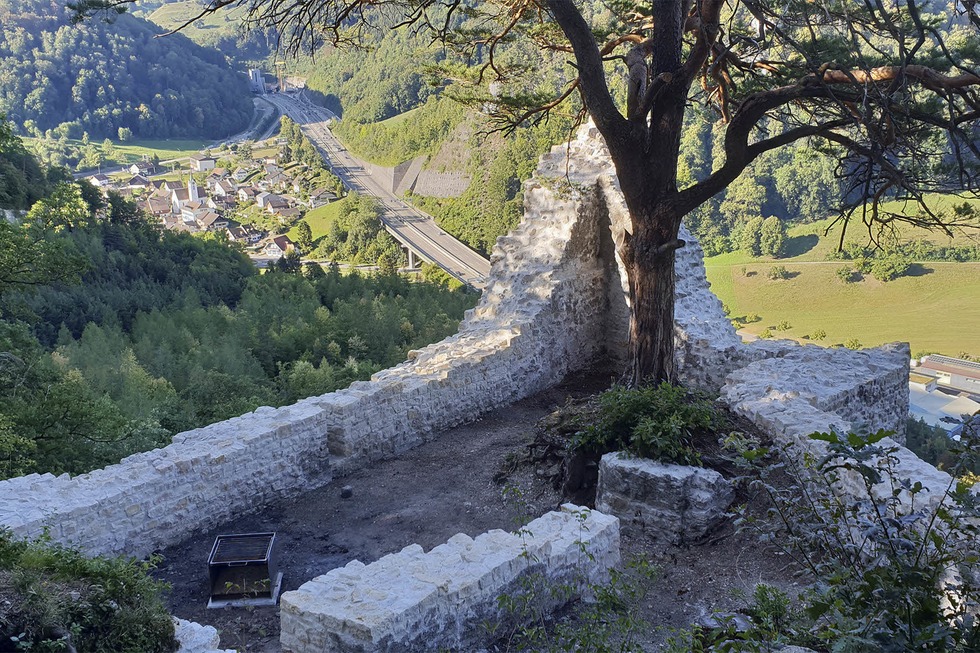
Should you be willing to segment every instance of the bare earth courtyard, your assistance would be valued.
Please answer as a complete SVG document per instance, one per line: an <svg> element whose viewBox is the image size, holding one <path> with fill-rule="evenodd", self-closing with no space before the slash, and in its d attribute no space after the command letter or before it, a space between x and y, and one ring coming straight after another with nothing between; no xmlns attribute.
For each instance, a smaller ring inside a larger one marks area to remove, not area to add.
<svg viewBox="0 0 980 653"><path fill-rule="evenodd" d="M592 371L573 376L557 387L489 413L480 420L442 432L429 442L394 458L337 478L326 487L223 524L161 552L163 559L155 575L173 585L169 604L174 615L219 628L223 648L265 653L280 652L278 608L246 608L205 609L208 599L207 558L216 534L276 531L280 547L280 569L284 572L283 591L295 589L306 581L355 559L367 564L416 542L428 550L460 532L474 536L492 529L515 530L523 517L536 517L560 505L560 494L525 465L500 482L494 478L510 456L521 453L531 438L535 422L571 399L598 393L610 385L610 374ZM638 555L660 567L640 609L643 620L650 625L642 638L648 651L659 650L670 628L682 628L716 610L730 610L745 605L738 592L749 593L759 581L789 586L793 581L785 561L759 545L751 535L737 535L726 523L701 546L671 547L625 533L622 542L624 560ZM342 500L340 490L346 484L353 488L353 497Z"/></svg>

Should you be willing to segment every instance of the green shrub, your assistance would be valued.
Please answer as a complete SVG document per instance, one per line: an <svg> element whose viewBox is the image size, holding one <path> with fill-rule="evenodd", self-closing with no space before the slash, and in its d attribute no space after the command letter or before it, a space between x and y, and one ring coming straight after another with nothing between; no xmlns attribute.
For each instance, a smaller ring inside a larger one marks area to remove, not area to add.
<svg viewBox="0 0 980 653"><path fill-rule="evenodd" d="M0 650L60 651L67 650L65 638L70 637L71 645L80 653L171 653L177 649L172 619L162 601L161 594L166 585L151 578L148 574L154 562L141 562L124 558L87 558L80 551L51 543L46 537L30 542L14 540L8 531L0 531Z"/></svg>
<svg viewBox="0 0 980 653"><path fill-rule="evenodd" d="M891 281L907 274L911 266L911 261L898 254L894 254L883 258L875 259L870 266L870 273L877 279L884 282Z"/></svg>
<svg viewBox="0 0 980 653"><path fill-rule="evenodd" d="M784 280L790 278L790 272L783 266L772 266L767 271L767 277L771 280Z"/></svg>
<svg viewBox="0 0 980 653"><path fill-rule="evenodd" d="M773 505L769 520L760 525L761 538L781 548L807 572L813 584L801 603L809 622L804 628L777 628L784 641L830 651L873 651L887 653L935 652L972 653L980 650L980 622L976 617L980 599L977 529L980 506L966 484L953 478L946 487L929 487L933 500L925 499L926 487L919 481L898 476L894 470L898 448L883 441L891 432L881 431L871 435L815 433L809 437L826 443L829 453L817 462L810 458L803 466L789 463L768 468L752 486L768 495ZM954 477L977 458L976 433L963 433L969 442L953 471ZM784 482L787 468L798 480L795 485ZM752 518L743 516L739 525L753 525ZM771 523L784 524L782 531L773 533ZM822 643L812 645L814 636Z"/></svg>
<svg viewBox="0 0 980 653"><path fill-rule="evenodd" d="M596 421L575 435L573 446L591 453L600 453L617 450L625 450L638 456L674 463L700 465L700 456L692 443L698 433L713 433L722 427L722 418L712 402L706 395L664 383L658 386L648 386L635 389L615 387L600 395Z"/></svg>

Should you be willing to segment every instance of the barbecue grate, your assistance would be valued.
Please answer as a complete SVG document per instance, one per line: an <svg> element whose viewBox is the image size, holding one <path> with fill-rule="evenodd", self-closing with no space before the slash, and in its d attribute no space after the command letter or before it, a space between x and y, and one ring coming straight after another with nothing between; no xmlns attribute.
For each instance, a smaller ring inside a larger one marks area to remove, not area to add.
<svg viewBox="0 0 980 653"><path fill-rule="evenodd" d="M208 560L210 587L210 599L207 607L221 607L229 605L274 605L278 597L282 576L278 569L276 554L276 532L220 535L216 538Z"/></svg>

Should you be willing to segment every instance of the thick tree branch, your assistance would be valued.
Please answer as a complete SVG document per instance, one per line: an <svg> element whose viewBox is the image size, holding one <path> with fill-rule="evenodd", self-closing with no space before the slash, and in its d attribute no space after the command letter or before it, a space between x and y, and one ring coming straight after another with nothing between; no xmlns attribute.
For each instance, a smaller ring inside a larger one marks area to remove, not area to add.
<svg viewBox="0 0 980 653"><path fill-rule="evenodd" d="M572 46L578 68L580 86L585 103L597 126L611 148L620 147L629 131L629 123L615 105L606 82L602 59L591 30L572 0L547 0L547 6Z"/></svg>
<svg viewBox="0 0 980 653"><path fill-rule="evenodd" d="M822 72L821 80L828 84L858 84L875 83L895 80L903 75L918 80L925 88L935 91L945 91L980 85L980 75L968 72L953 76L947 76L927 66L919 65L907 66L885 66L862 70L827 69Z"/></svg>
<svg viewBox="0 0 980 653"><path fill-rule="evenodd" d="M851 119L841 119L819 124L803 126L787 130L776 136L749 145L749 138L754 128L769 111L804 98L826 97L830 91L818 84L807 83L783 87L755 94L744 100L728 126L724 143L725 157L724 165L702 181L680 192L677 199L678 205L685 214L720 192L739 176L752 161L764 152L825 131L851 123Z"/></svg>
<svg viewBox="0 0 980 653"><path fill-rule="evenodd" d="M684 64L680 73L678 82L688 88L704 65L713 49L720 30L720 11L725 0L699 0L695 6L695 11L699 13L696 31L697 37L687 60Z"/></svg>

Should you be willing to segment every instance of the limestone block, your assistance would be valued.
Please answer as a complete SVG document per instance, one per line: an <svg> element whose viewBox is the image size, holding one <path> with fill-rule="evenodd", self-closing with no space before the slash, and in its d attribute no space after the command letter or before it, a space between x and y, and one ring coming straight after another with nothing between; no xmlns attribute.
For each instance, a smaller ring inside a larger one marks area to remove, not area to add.
<svg viewBox="0 0 980 653"><path fill-rule="evenodd" d="M603 456L600 462L596 502L597 510L620 517L625 527L675 543L690 542L702 537L723 518L734 497L734 490L731 484L716 471L709 469L662 463L646 459L631 457L621 452L613 452Z"/></svg>
<svg viewBox="0 0 980 653"><path fill-rule="evenodd" d="M221 639L215 627L203 625L174 617L175 635L179 645L177 653L235 653L229 649L219 649Z"/></svg>
<svg viewBox="0 0 980 653"><path fill-rule="evenodd" d="M523 591L519 581L530 577L541 586L542 608L554 610L562 606L573 596L587 594L589 585L606 580L609 569L620 562L618 519L568 504L559 512L548 513L515 534L494 530L472 538L460 533L427 553L415 544L366 566L356 561L308 582L281 597L281 644L286 653L339 652L399 652L434 650L472 650L494 637L480 626L489 623L507 624L515 616L501 609L498 597ZM560 585L573 587L570 594L546 591Z"/></svg>

